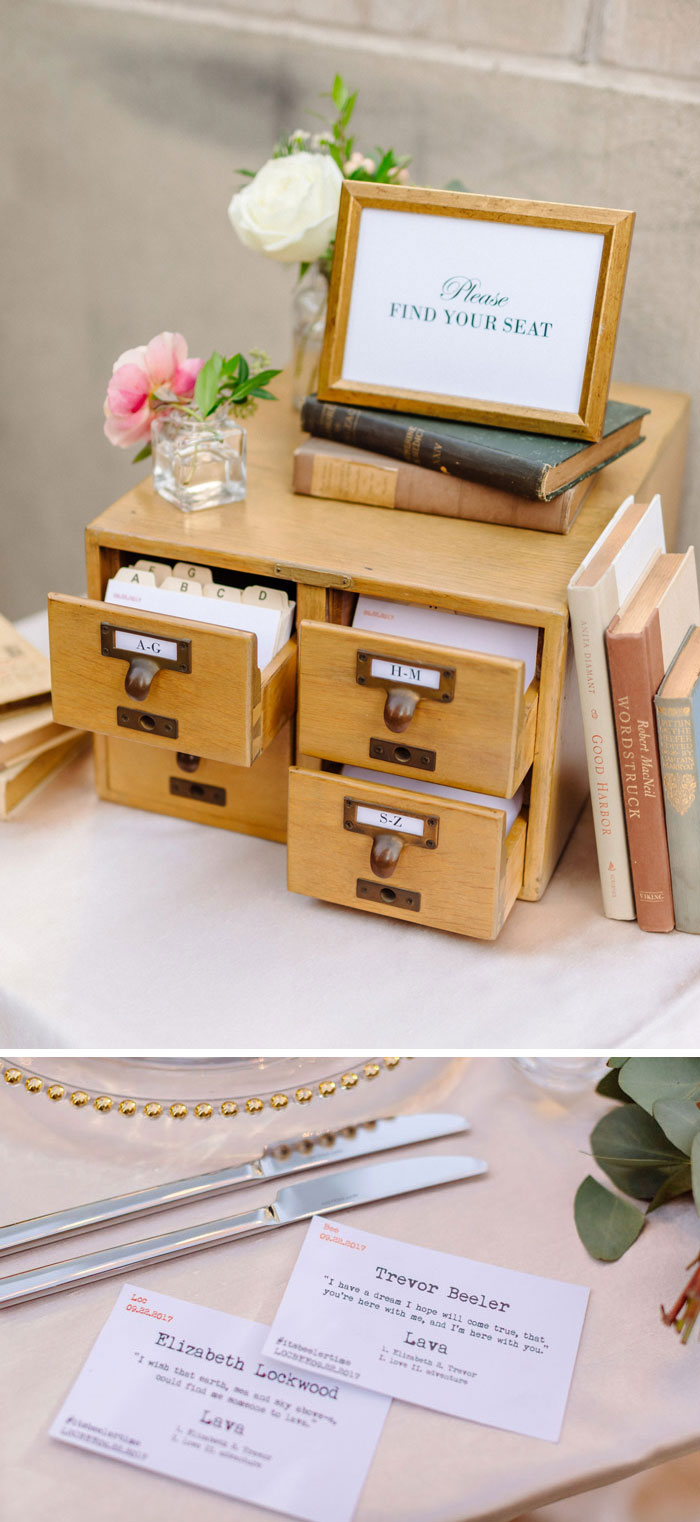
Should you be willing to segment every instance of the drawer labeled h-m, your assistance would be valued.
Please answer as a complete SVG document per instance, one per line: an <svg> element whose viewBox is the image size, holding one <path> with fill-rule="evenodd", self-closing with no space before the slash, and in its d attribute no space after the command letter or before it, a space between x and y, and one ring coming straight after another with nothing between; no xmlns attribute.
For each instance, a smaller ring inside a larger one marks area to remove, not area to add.
<svg viewBox="0 0 700 1522"><path fill-rule="evenodd" d="M49 597L53 709L57 722L111 736L121 735L154 746L248 767L269 744L294 711L296 684L296 639L291 638L262 671L258 670L255 634L80 598L53 595Z"/></svg>
<svg viewBox="0 0 700 1522"><path fill-rule="evenodd" d="M534 753L538 689L536 680L525 689L525 664L522 660L461 650L338 625L307 621L300 625L299 752L331 761L345 762L380 770L405 770L409 775L511 798L531 765Z"/></svg>

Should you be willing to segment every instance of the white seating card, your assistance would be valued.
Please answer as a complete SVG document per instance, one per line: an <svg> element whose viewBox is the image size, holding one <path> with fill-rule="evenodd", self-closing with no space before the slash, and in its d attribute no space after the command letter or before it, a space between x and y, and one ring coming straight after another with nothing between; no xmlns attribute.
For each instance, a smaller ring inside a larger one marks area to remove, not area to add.
<svg viewBox="0 0 700 1522"><path fill-rule="evenodd" d="M372 1234L342 1222L314 1216L266 1342L266 1355L320 1378L348 1381L354 1389L369 1389L448 1414L527 1435L558 1441L590 1291L583 1287L491 1265ZM460 1209L457 1187L444 1204L447 1213Z"/></svg>
<svg viewBox="0 0 700 1522"><path fill-rule="evenodd" d="M370 631L380 640L382 634L471 651L522 660L524 664L524 684L526 689L535 678L538 640L538 628L493 619L487 619L409 603L403 603L361 595L358 599L352 627Z"/></svg>
<svg viewBox="0 0 700 1522"><path fill-rule="evenodd" d="M268 1327L149 1290L126 1285L50 1431L53 1438L98 1454L311 1522L350 1522L383 1426L390 1400L315 1375L299 1376L262 1355Z"/></svg>

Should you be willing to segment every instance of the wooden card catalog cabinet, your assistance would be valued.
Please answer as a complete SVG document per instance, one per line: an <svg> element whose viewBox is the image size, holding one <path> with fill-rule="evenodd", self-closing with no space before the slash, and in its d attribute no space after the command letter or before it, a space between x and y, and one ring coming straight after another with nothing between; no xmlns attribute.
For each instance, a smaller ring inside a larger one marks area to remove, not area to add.
<svg viewBox="0 0 700 1522"><path fill-rule="evenodd" d="M260 409L249 430L249 487L246 502L184 516L143 481L92 523L87 532L88 598L51 597L52 691L58 721L94 730L97 790L110 800L280 840L288 833L289 886L293 891L419 926L488 939L497 935L518 897L536 901L544 891L588 793L566 597L568 580L626 495L647 502L656 490L662 495L669 548L673 547L689 414L686 397L638 387L613 387L613 396L651 409L644 442L598 476L568 536L296 496L290 490L292 452L300 439L298 419L278 382L280 402ZM147 565L190 563L207 569L222 597L238 597L249 583L284 591L296 605L296 627L279 653L259 670L256 635L189 619L114 606L104 600L109 580L138 561ZM528 626L537 633L537 670L526 678L523 661L353 628L356 594ZM507 809L514 794L521 804L513 823ZM471 802L462 794L490 795L492 803Z"/></svg>

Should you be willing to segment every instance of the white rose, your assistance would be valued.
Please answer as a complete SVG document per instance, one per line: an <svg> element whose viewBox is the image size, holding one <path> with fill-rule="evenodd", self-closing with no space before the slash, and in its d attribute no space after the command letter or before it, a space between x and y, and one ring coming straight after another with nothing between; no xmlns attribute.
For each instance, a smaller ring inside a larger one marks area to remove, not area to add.
<svg viewBox="0 0 700 1522"><path fill-rule="evenodd" d="M243 244L282 262L310 262L322 256L335 232L343 176L331 155L300 152L268 161L249 184L235 194L228 209L230 221Z"/></svg>

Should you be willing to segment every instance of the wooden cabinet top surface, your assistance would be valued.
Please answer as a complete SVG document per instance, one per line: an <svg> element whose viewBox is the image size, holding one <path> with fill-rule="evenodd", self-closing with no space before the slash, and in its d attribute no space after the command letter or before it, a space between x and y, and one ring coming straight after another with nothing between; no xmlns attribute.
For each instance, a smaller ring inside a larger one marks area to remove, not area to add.
<svg viewBox="0 0 700 1522"><path fill-rule="evenodd" d="M684 451L689 401L685 394L617 382L610 395L652 409L643 422L644 442L596 477L592 490L570 533L564 536L312 498L291 492L292 451L302 438L297 414L292 410L285 376L274 384L279 402L261 405L248 430L248 495L246 501L187 515L154 493L149 476L110 507L87 529L89 542L168 558L175 545L181 558L236 566L256 574L444 605L492 608L530 610L532 623L538 614L565 615L568 580L623 499L631 494L639 501L652 492L658 461L669 450Z"/></svg>

